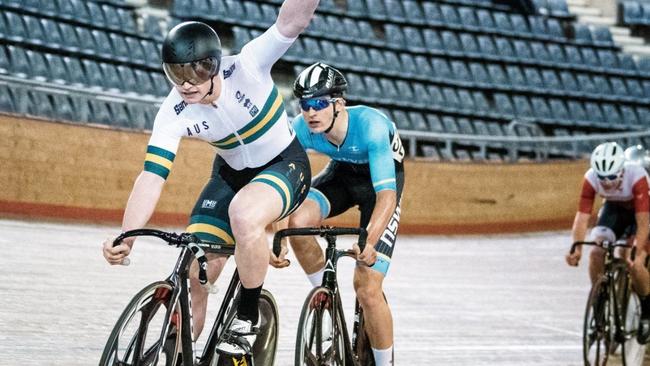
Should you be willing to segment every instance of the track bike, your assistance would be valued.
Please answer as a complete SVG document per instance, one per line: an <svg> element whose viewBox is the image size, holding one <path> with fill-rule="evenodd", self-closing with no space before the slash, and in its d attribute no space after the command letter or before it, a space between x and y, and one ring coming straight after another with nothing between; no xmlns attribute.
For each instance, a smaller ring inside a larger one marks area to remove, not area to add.
<svg viewBox="0 0 650 366"><path fill-rule="evenodd" d="M576 246L581 245L597 246L603 249L605 254L604 271L603 275L592 285L586 306L583 330L583 357L585 366L602 366L606 365L610 355L615 353L620 345L620 354L623 366L631 366L642 365L646 346L637 343L636 336L641 308L639 299L632 289L630 275L625 258L615 256L616 248L630 248L626 240L619 240L615 242L604 241L600 242L588 241L579 241L572 244L571 253L575 251ZM636 248L631 248L630 259L634 260Z"/></svg>
<svg viewBox="0 0 650 366"><path fill-rule="evenodd" d="M190 299L189 267L195 257L199 265L199 281L204 286L208 286L206 252L227 256L233 255L235 246L203 241L190 233L179 234L150 229L138 229L123 233L114 240L114 247L126 238L140 236L153 236L166 241L168 245L179 247L181 251L171 275L164 280L151 283L136 294L124 310L109 336L99 363L100 366L146 366L153 365L176 366L226 366L273 365L275 360L279 325L277 304L271 293L263 289L259 301L259 332L250 354L240 357L221 355L215 352L216 347L222 337L227 336L227 331L235 315L240 296L240 285L239 276L236 268L232 276L201 356L196 359L196 343L192 338L192 319Z"/></svg>
<svg viewBox="0 0 650 366"><path fill-rule="evenodd" d="M342 257L356 257L353 250L340 250L336 248L336 240L338 235L358 235L358 244L362 252L366 244L367 233L364 228L319 227L321 228L300 228L279 230L274 236L273 249L276 256L280 251L282 238L290 236L317 235L324 237L327 242L325 254L326 266L321 286L316 287L311 290L306 298L302 308L298 326L295 350L295 365L319 366L324 365L370 366L375 364L369 340L364 325L363 311L358 301L355 299L355 311L351 337L348 332L337 280L337 262Z"/></svg>

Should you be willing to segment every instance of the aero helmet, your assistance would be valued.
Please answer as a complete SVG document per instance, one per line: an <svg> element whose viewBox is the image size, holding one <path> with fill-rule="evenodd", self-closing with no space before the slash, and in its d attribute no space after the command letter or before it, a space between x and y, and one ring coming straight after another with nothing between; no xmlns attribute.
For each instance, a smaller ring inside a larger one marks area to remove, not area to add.
<svg viewBox="0 0 650 366"><path fill-rule="evenodd" d="M624 152L621 146L615 142L606 142L597 146L592 153L591 158L591 167L599 177L605 177L618 174L623 168L625 161L625 157Z"/></svg>
<svg viewBox="0 0 650 366"><path fill-rule="evenodd" d="M650 168L650 154L643 146L639 144L640 145L631 146L624 150L624 154L627 161L632 163L643 167L647 169Z"/></svg>
<svg viewBox="0 0 650 366"><path fill-rule="evenodd" d="M189 21L178 24L170 30L163 42L162 51L163 70L170 81L177 85L181 85L185 82L195 85L206 82L219 72L221 57L221 45L219 37L213 29L205 23L194 21Z"/></svg>
<svg viewBox="0 0 650 366"><path fill-rule="evenodd" d="M335 97L341 97L347 89L347 82L342 73L335 68L321 62L317 62L303 70L294 82L293 90L294 96L300 99L305 99L328 95Z"/></svg>

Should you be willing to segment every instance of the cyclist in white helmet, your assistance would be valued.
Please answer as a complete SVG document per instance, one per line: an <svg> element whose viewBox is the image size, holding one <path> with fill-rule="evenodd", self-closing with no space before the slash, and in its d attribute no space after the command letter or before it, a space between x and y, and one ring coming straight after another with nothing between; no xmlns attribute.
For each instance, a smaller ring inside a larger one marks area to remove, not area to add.
<svg viewBox="0 0 650 366"><path fill-rule="evenodd" d="M639 165L643 167L647 171L645 172L650 172L650 152L641 145L637 144L638 145L631 146L626 149L624 153L627 162Z"/></svg>
<svg viewBox="0 0 650 366"><path fill-rule="evenodd" d="M650 198L648 193L649 177L645 170L639 165L626 162L623 148L615 142L606 142L596 147L591 156L591 167L584 176L579 207L574 220L572 231L572 241L583 241L587 235L588 225L596 195L604 197L604 203L598 214L597 225L591 230L591 238L596 241L614 241L622 237L632 241L637 248L636 257L631 268L631 275L634 287L641 300L642 312L637 338L639 343L646 344L650 336L650 279L646 265L649 224ZM595 246L590 253L589 272L593 284L604 272L604 250ZM576 252L565 255L567 263L572 266L578 266L581 256L581 247L577 247Z"/></svg>

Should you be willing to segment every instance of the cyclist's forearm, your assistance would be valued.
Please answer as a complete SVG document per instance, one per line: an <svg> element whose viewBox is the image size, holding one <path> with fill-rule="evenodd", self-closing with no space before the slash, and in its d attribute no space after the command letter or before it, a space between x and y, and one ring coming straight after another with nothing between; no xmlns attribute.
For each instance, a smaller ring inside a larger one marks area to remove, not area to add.
<svg viewBox="0 0 650 366"><path fill-rule="evenodd" d="M123 218L122 227L122 231L125 231L144 227L151 217L161 194L165 181L157 175L144 171L137 177L127 203ZM124 241L132 245L134 239Z"/></svg>
<svg viewBox="0 0 650 366"><path fill-rule="evenodd" d="M580 212L580 211L576 213L572 229L572 237L573 241L584 241L586 237L588 227L588 223L591 215L586 213Z"/></svg>
<svg viewBox="0 0 650 366"><path fill-rule="evenodd" d="M368 232L367 243L374 246L378 241L384 229L385 229L395 210L397 202L396 196L396 192L392 190L383 190L377 193L375 206L368 225L366 228Z"/></svg>
<svg viewBox="0 0 650 366"><path fill-rule="evenodd" d="M279 33L288 38L295 38L308 26L319 2L319 0L285 0L280 9L276 23Z"/></svg>
<svg viewBox="0 0 650 366"><path fill-rule="evenodd" d="M650 223L649 214L648 212L641 212L635 214L636 221L637 225L637 229L635 237L635 242L637 246L638 250L644 250L645 252L646 247L647 239L650 232L649 223Z"/></svg>

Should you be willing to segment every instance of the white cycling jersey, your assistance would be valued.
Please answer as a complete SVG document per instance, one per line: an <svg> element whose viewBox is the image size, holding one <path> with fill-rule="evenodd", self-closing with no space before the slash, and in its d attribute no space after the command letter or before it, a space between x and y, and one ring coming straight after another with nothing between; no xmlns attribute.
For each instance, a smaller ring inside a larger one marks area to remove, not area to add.
<svg viewBox="0 0 650 366"><path fill-rule="evenodd" d="M212 144L228 165L237 170L262 166L274 158L288 146L294 138L295 134L289 123L281 96L271 77L270 71L272 66L287 50L295 40L282 36L274 24L267 31L244 46L239 54L222 58L219 76L221 83L221 94L213 104L186 104L177 90L173 88L162 104L156 117L145 160L145 169L166 178L176 154L181 138L185 137L198 138Z"/></svg>

